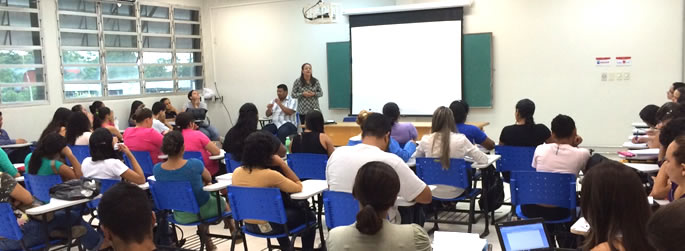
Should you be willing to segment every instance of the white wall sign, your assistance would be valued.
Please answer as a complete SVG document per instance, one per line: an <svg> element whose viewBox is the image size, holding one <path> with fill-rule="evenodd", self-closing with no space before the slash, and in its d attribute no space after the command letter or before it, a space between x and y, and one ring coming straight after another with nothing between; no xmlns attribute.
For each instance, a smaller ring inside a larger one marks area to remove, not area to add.
<svg viewBox="0 0 685 251"><path fill-rule="evenodd" d="M616 57L616 65L619 66L629 66L633 63L632 62L631 56L624 56L620 57Z"/></svg>
<svg viewBox="0 0 685 251"><path fill-rule="evenodd" d="M596 57L596 65L599 66L609 66L611 63L611 57Z"/></svg>

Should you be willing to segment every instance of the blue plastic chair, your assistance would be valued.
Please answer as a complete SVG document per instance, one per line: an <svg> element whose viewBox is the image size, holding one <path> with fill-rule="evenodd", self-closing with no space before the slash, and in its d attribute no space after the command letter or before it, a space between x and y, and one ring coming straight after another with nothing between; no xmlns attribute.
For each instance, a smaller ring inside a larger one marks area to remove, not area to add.
<svg viewBox="0 0 685 251"><path fill-rule="evenodd" d="M356 221L356 216L359 211L359 202L350 193L334 191L323 191L323 204L324 204L326 224L329 230L339 226L344 226L352 224Z"/></svg>
<svg viewBox="0 0 685 251"><path fill-rule="evenodd" d="M83 163L83 160L88 157L91 157L89 146L85 145L70 145L67 147L69 147L76 158L79 162L79 163ZM66 163L67 165L72 166L72 164L67 158Z"/></svg>
<svg viewBox="0 0 685 251"><path fill-rule="evenodd" d="M560 220L552 221L544 221L550 224L571 222L575 220L576 200L576 177L572 174L566 174L529 171L514 171L512 175L510 184L512 188L512 203L516 208L516 214L523 219L529 219L521 211L521 205L530 204L542 204L565 208L569 209L569 217Z"/></svg>
<svg viewBox="0 0 685 251"><path fill-rule="evenodd" d="M26 189L35 197L41 201L47 203L50 201L50 195L49 191L51 187L62 182L60 175L34 175L26 173L24 176L25 180Z"/></svg>
<svg viewBox="0 0 685 251"><path fill-rule="evenodd" d="M343 122L356 122L357 118L357 116L348 116L343 118Z"/></svg>
<svg viewBox="0 0 685 251"><path fill-rule="evenodd" d="M187 159L191 159L193 158L198 159L204 163L204 161L201 153L199 152L191 151L187 151L185 152L184 153L183 158L187 160Z"/></svg>
<svg viewBox="0 0 685 251"><path fill-rule="evenodd" d="M471 163L464 161L464 159L450 159L450 165L448 169L444 170L439 158L416 158L416 172L418 177L428 185L447 185L464 189L464 193L458 197L447 199L433 197L434 200L443 201L466 201L470 202L469 212L469 218L466 223L438 219L438 210L435 211L433 220L434 225L431 231L438 230L438 223L464 224L468 225L468 232L471 232L475 211L475 205L476 197L481 194L481 189L472 187L471 182L472 174ZM487 218L487 212L483 212L483 216ZM487 232L487 220L485 228Z"/></svg>
<svg viewBox="0 0 685 251"><path fill-rule="evenodd" d="M496 171L499 172L528 171L536 171L532 166L532 161L536 147L507 146L497 145L495 148L495 154L502 156L496 163ZM509 213L507 215L507 221L511 221L511 218L514 213L514 207L512 206ZM513 193L512 186L510 186L510 194L514 194ZM498 220L494 218L494 211L493 214L493 221ZM503 204L511 205L511 203L505 203Z"/></svg>
<svg viewBox="0 0 685 251"><path fill-rule="evenodd" d="M98 179L100 183L100 194L104 194L109 188L122 181L119 180L107 179ZM96 209L99 204L100 200L99 198L91 201L87 203L87 205L89 209Z"/></svg>
<svg viewBox="0 0 685 251"><path fill-rule="evenodd" d="M300 179L309 179L326 180L326 168L328 157L328 155L324 154L300 153L287 154L287 161L288 165L293 171Z"/></svg>
<svg viewBox="0 0 685 251"><path fill-rule="evenodd" d="M242 163L234 160L232 156L232 154L228 153L225 154L225 159L227 171L227 173L231 173L235 171L238 167L242 165Z"/></svg>
<svg viewBox="0 0 685 251"><path fill-rule="evenodd" d="M5 203L0 203L0 237L12 240L20 241L20 244L23 250L34 250L46 248L44 243L34 246L26 247L23 239L24 234L17 222L17 219L9 203L3 202ZM49 245L57 244L63 242L60 240L50 240Z"/></svg>
<svg viewBox="0 0 685 251"><path fill-rule="evenodd" d="M132 154L140 165L145 177L146 178L153 175L154 164L153 164L150 153L146 151L131 151ZM125 163L129 168L133 169L133 167L131 163L129 158L125 155L124 154L124 159Z"/></svg>
<svg viewBox="0 0 685 251"><path fill-rule="evenodd" d="M155 207L160 210L175 211L179 211L196 214L199 220L191 223L178 223L171 213L167 219L174 224L188 226L196 226L202 224L218 224L225 218L231 216L231 212L222 211L217 212L219 216L203 219L200 214L200 207L197 202L196 198L189 181L148 181L150 185L150 189L154 202ZM203 240L213 237L227 239L231 239L234 237L222 235L208 234L205 237L203 232L197 231L201 241L200 250L205 248ZM223 203L220 199L217 203Z"/></svg>
<svg viewBox="0 0 685 251"><path fill-rule="evenodd" d="M267 247L270 251L274 246L271 245L270 238L291 237L291 246L286 248L280 247L281 250L295 250L294 245L295 239L307 229L316 227L316 222L309 222L296 227L290 230L287 225L287 218L280 190L277 188L256 188L250 187L228 186L228 198L233 214L234 219L241 222L246 219L261 220L283 225L285 232L280 234L268 235L248 231L246 227L242 224L241 230L246 234L261 238L267 238ZM235 242L231 243L231 251L235 250ZM245 251L247 249L246 242L244 238Z"/></svg>

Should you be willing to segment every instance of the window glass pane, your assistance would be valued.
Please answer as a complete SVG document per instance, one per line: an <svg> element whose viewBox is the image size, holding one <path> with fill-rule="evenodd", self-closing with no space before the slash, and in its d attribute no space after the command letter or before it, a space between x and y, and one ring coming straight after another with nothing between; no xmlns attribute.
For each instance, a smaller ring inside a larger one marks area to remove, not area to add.
<svg viewBox="0 0 685 251"><path fill-rule="evenodd" d="M20 83L27 82L31 83L38 82L44 82L43 75L43 68L0 68L0 83Z"/></svg>
<svg viewBox="0 0 685 251"><path fill-rule="evenodd" d="M200 25L196 24L190 24L176 23L175 26L175 34L178 35L200 35Z"/></svg>
<svg viewBox="0 0 685 251"><path fill-rule="evenodd" d="M20 7L33 8L37 8L37 1L33 0L9 0L3 2L7 2L7 6L12 7Z"/></svg>
<svg viewBox="0 0 685 251"><path fill-rule="evenodd" d="M91 1L77 0L59 0L58 3L58 10L73 11L86 12L91 13L95 13L95 2Z"/></svg>
<svg viewBox="0 0 685 251"><path fill-rule="evenodd" d="M181 91L186 91L195 90L202 87L203 81L202 79L197 79L199 80L178 80L178 90Z"/></svg>
<svg viewBox="0 0 685 251"><path fill-rule="evenodd" d="M170 52L144 52L143 55L143 63L148 64L168 64L172 63L172 53Z"/></svg>
<svg viewBox="0 0 685 251"><path fill-rule="evenodd" d="M169 8L167 7L154 6L140 5L140 16L142 17L157 18L169 19Z"/></svg>
<svg viewBox="0 0 685 251"><path fill-rule="evenodd" d="M60 24L60 28L78 29L89 30L97 30L96 17L83 16L67 15L60 14L60 18L59 22Z"/></svg>
<svg viewBox="0 0 685 251"><path fill-rule="evenodd" d="M93 34L75 33L62 32L60 37L62 46L72 46L93 47L98 47L97 34Z"/></svg>
<svg viewBox="0 0 685 251"><path fill-rule="evenodd" d="M200 49L201 47L201 43L200 39L192 38L176 38L176 48L179 49Z"/></svg>
<svg viewBox="0 0 685 251"><path fill-rule="evenodd" d="M19 46L29 46L40 45L40 31L11 31L7 30L5 31L0 31L0 44L8 46L10 45Z"/></svg>
<svg viewBox="0 0 685 251"><path fill-rule="evenodd" d="M65 92L65 96L67 99L74 98L79 98L98 97L102 96L101 83L83 84L70 84L64 83Z"/></svg>
<svg viewBox="0 0 685 251"><path fill-rule="evenodd" d="M166 22L158 22L142 21L141 25L142 29L141 27L143 33L149 33L166 34L170 34L170 23Z"/></svg>
<svg viewBox="0 0 685 251"><path fill-rule="evenodd" d="M147 36L143 38L143 47L146 48L171 48L171 38L165 37L147 37Z"/></svg>
<svg viewBox="0 0 685 251"><path fill-rule="evenodd" d="M6 87L0 88L1 98L0 102L4 104L13 103L27 102L36 101L46 100L45 86L32 86L30 87Z"/></svg>
<svg viewBox="0 0 685 251"><path fill-rule="evenodd" d="M0 11L0 16L4 17L0 21L0 26L23 27L39 27L38 13L21 12L9 11Z"/></svg>
<svg viewBox="0 0 685 251"><path fill-rule="evenodd" d="M102 3L102 14L105 15L112 15L127 16L134 17L135 15L135 9L133 5L123 4L106 3Z"/></svg>
<svg viewBox="0 0 685 251"><path fill-rule="evenodd" d="M138 82L126 82L124 83L109 83L107 87L108 87L108 92L107 90L108 95L112 96L129 95L136 95L140 94L140 83Z"/></svg>
<svg viewBox="0 0 685 251"><path fill-rule="evenodd" d="M148 93L166 93L173 92L173 81L169 80L167 81L146 81L145 88L145 92Z"/></svg>
<svg viewBox="0 0 685 251"><path fill-rule="evenodd" d="M134 51L107 51L106 54L106 62L109 63L137 63L138 61L138 52Z"/></svg>
<svg viewBox="0 0 685 251"><path fill-rule="evenodd" d="M89 66L87 67L64 67L64 73L63 71L65 81L72 81L93 80L100 80L101 76L100 75L100 66Z"/></svg>
<svg viewBox="0 0 685 251"><path fill-rule="evenodd" d="M109 47L130 48L137 48L137 38L134 34L133 36L129 35L111 35L105 34L105 47Z"/></svg>
<svg viewBox="0 0 685 251"><path fill-rule="evenodd" d="M178 78L189 77L195 77L202 76L202 66L186 65L178 65L177 68L177 74Z"/></svg>
<svg viewBox="0 0 685 251"><path fill-rule="evenodd" d="M107 66L107 79L110 80L122 80L139 79L139 73L138 66L133 65L135 66ZM111 91L111 88L107 88L110 89Z"/></svg>
<svg viewBox="0 0 685 251"><path fill-rule="evenodd" d="M155 78L171 78L172 76L173 65L146 65L144 69L144 76L146 79Z"/></svg>
<svg viewBox="0 0 685 251"><path fill-rule="evenodd" d="M0 64L42 64L42 55L41 50L0 50Z"/></svg>
<svg viewBox="0 0 685 251"><path fill-rule="evenodd" d="M195 10L192 10L175 8L174 11L174 19L177 20L195 21L199 21L199 11Z"/></svg>
<svg viewBox="0 0 685 251"><path fill-rule="evenodd" d="M176 62L179 63L197 63L201 62L201 53L199 52L185 52L181 53L176 53Z"/></svg>
<svg viewBox="0 0 685 251"><path fill-rule="evenodd" d="M64 64L99 64L99 51L63 51L62 60Z"/></svg>
<svg viewBox="0 0 685 251"><path fill-rule="evenodd" d="M109 18L104 18L103 30L107 31L111 31L132 32L136 32L136 21L134 20L121 19Z"/></svg>

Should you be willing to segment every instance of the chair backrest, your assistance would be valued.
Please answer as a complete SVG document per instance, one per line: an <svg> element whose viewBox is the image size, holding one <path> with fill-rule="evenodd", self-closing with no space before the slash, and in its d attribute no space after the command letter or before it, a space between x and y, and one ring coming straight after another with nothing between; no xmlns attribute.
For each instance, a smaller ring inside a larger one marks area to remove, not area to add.
<svg viewBox="0 0 685 251"><path fill-rule="evenodd" d="M10 204L6 202L0 204L0 237L13 240L21 240L23 236L23 233L17 223L17 219L14 213Z"/></svg>
<svg viewBox="0 0 685 251"><path fill-rule="evenodd" d="M76 158L79 162L79 163L83 163L83 160L88 157L91 157L90 151L88 145L69 145L69 147ZM67 164L67 165L71 166L72 165L68 159L66 160Z"/></svg>
<svg viewBox="0 0 685 251"><path fill-rule="evenodd" d="M356 216L359 211L359 203L353 196L351 193L332 191L323 191L323 201L325 212L326 226L330 229L340 226L350 225L356 221Z"/></svg>
<svg viewBox="0 0 685 251"><path fill-rule="evenodd" d="M183 158L187 160L188 159L193 159L191 158L200 159L198 160L203 161L203 158L201 152L191 151L187 151L185 152L184 153Z"/></svg>
<svg viewBox="0 0 685 251"><path fill-rule="evenodd" d="M234 219L237 221L248 219L268 221L279 224L286 224L287 219L280 190L277 188L260 188L233 186L228 186L228 198Z"/></svg>
<svg viewBox="0 0 685 251"><path fill-rule="evenodd" d="M122 181L119 180L107 179L99 179L100 185L101 185L100 190L100 194L104 194L109 188ZM100 199L95 199L87 203L88 208L94 209L95 208L99 205Z"/></svg>
<svg viewBox="0 0 685 251"><path fill-rule="evenodd" d="M225 159L227 171L229 173L231 173L240 166L242 165L242 163L234 160L232 154L228 153L225 154Z"/></svg>
<svg viewBox="0 0 685 251"><path fill-rule="evenodd" d="M536 171L532 166L532 162L534 154L536 147L507 146L501 146L497 145L499 146L495 146L495 154L502 156L496 163L496 168L498 172L507 171Z"/></svg>
<svg viewBox="0 0 685 251"><path fill-rule="evenodd" d="M150 153L146 151L131 151L132 154L135 158L141 167L146 178L153 175L154 164L153 164ZM125 163L128 167L132 169L133 168L129 158L125 155L124 154L124 159Z"/></svg>
<svg viewBox="0 0 685 251"><path fill-rule="evenodd" d="M150 189L154 202L156 208L162 210L176 210L191 213L198 214L200 211L198 204L189 181L148 181L150 185Z"/></svg>
<svg viewBox="0 0 685 251"><path fill-rule="evenodd" d="M300 179L311 179L326 180L326 176L325 174L328 157L328 155L324 154L300 153L296 153L292 154L287 154L287 161L288 165L293 171Z"/></svg>
<svg viewBox="0 0 685 251"><path fill-rule="evenodd" d="M357 116L348 116L343 118L343 122L356 122L357 118Z"/></svg>
<svg viewBox="0 0 685 251"><path fill-rule="evenodd" d="M511 188L511 197L512 205L537 204L543 204L572 209L576 209L576 179L575 175L571 174L554 173L530 171L513 171L510 184Z"/></svg>
<svg viewBox="0 0 685 251"><path fill-rule="evenodd" d="M27 173L24 175L25 181L26 189L35 197L41 201L46 203L50 201L50 196L49 191L52 186L62 183L61 176L56 174L52 175L32 175Z"/></svg>
<svg viewBox="0 0 685 251"><path fill-rule="evenodd" d="M460 188L467 189L467 190L471 188L471 163L467 162L462 159L456 159L454 158L450 159L450 165L448 169L444 170L439 158L416 158L416 172L418 177L428 185L447 185Z"/></svg>

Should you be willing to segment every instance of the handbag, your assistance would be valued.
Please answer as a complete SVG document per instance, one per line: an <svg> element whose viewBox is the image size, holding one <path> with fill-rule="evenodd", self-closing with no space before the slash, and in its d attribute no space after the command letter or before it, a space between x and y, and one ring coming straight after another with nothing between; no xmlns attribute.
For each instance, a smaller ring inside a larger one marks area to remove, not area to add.
<svg viewBox="0 0 685 251"><path fill-rule="evenodd" d="M50 197L63 200L69 200L92 199L100 194L101 185L99 181L94 179L86 178L82 178L68 181L51 187L49 191Z"/></svg>

